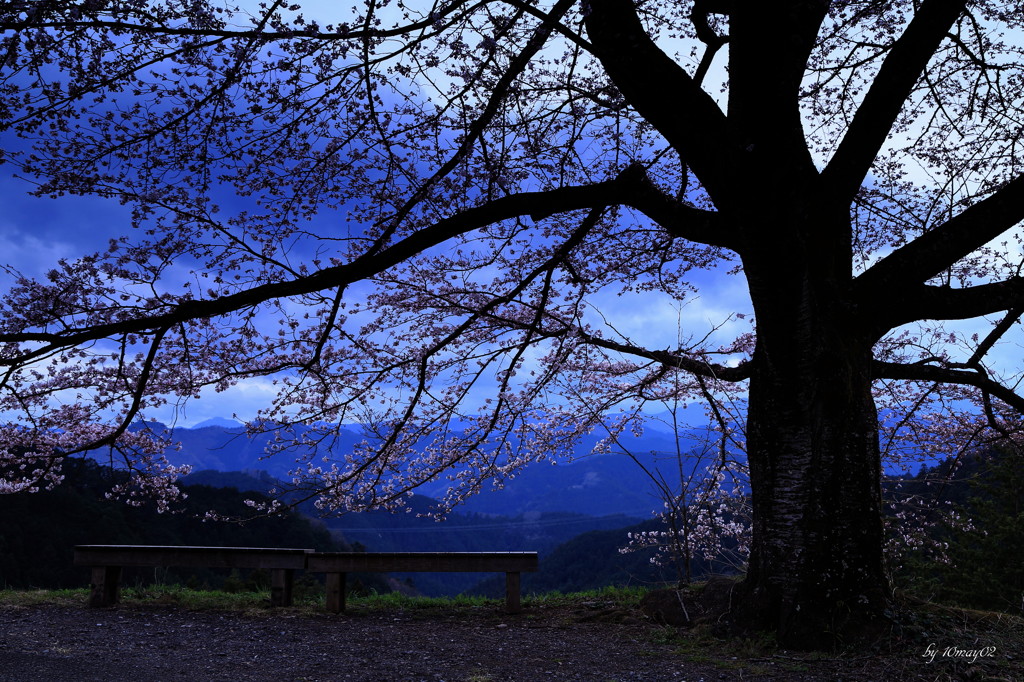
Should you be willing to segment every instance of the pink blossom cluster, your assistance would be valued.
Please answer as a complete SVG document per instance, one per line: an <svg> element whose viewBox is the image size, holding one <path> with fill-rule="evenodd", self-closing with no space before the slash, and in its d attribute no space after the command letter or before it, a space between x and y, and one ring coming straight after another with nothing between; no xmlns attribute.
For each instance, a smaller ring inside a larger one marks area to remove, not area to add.
<svg viewBox="0 0 1024 682"><path fill-rule="evenodd" d="M745 548L742 475L747 389L804 314L844 319L820 357L817 378L853 337L866 338L859 378L877 407L849 435L871 444L878 428L885 464L904 467L1020 435L1020 368L1005 357L1019 340L1022 236L1014 197L1021 195L1024 47L1009 38L1024 22L1006 3L981 0L951 19L924 77L909 84L867 159L860 159L858 111L894 88L872 86L921 2L825 3L808 41L800 73L787 81L786 132L764 129L763 103L719 107L718 98L757 97L768 78L733 79L718 67L731 25L724 11L695 11L695 3L511 2L365 3L340 22L320 21L288 2L239 7L199 0L73 2L0 5L0 161L42 197L98 196L127 204L133 213L103 250L56 262L45 274L4 267L9 286L0 305L0 493L58 484L64 458L100 452L133 475L114 495L172 502L178 494L164 436L134 429L141 420L181 410L202 396L253 384L272 388L274 398L249 421L249 431L277 434L265 456L297 460L281 492L329 511L400 507L417 484L441 478L450 482L444 509L489 486L502 486L528 464L566 459L595 434L598 452L618 451L642 406L660 402L699 412L719 468L660 493L679 532L662 538L694 555L719 552L723 536ZM824 213L844 230L821 256L822 225L784 242L777 263L758 263L761 242L822 201L822 171L834 161L842 205ZM769 284L803 268L811 274L843 260L820 291L798 294L800 315L770 317L782 288ZM683 312L741 279L752 306L684 319ZM628 46L673 84L647 93L632 89L650 70L621 75L634 61L606 57ZM796 140L805 178L778 171L775 145ZM979 211L996 234L974 245L981 229L938 240ZM912 286L890 286L908 262L937 264ZM366 438L335 453L345 423L365 425ZM649 301L669 301L645 327L634 314ZM937 243L965 243L968 252L936 260ZM873 286L878 295L852 302L839 296ZM670 93L689 102L659 115ZM767 213L790 206L785 222Z"/></svg>
<svg viewBox="0 0 1024 682"><path fill-rule="evenodd" d="M658 515L665 525L664 530L628 532L628 544L619 551L628 552L654 548L651 562L660 566L675 565L686 583L690 580L690 560L699 557L723 570L743 572L750 549L752 523L749 496L744 479L718 465L710 465L701 476L686 481L688 488L664 502L664 509Z"/></svg>

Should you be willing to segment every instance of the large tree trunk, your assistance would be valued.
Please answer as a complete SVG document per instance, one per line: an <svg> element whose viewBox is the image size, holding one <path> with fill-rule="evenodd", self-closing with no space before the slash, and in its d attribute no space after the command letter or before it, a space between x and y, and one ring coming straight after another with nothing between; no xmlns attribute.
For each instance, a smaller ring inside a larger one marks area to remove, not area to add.
<svg viewBox="0 0 1024 682"><path fill-rule="evenodd" d="M835 355L828 369L801 362L785 367L766 361L767 369L757 372L751 382L748 424L748 442L753 500L754 539L745 589L764 624L776 627L781 640L790 645L820 646L842 636L845 628L876 618L885 602L887 584L882 561L883 532L881 518L880 468L875 409L871 398L867 355L851 349Z"/></svg>
<svg viewBox="0 0 1024 682"><path fill-rule="evenodd" d="M882 556L881 471L876 408L871 393L872 337L843 297L842 273L829 272L829 264L800 257L808 252L791 246L788 254L776 252L776 259L792 258L791 267L777 261L767 270L748 263L751 291L758 320L758 342L750 384L747 439L753 502L754 535L748 575L740 589L737 616L753 618L756 625L777 630L780 641L789 646L820 647L845 639L863 626L881 621L888 591Z"/></svg>

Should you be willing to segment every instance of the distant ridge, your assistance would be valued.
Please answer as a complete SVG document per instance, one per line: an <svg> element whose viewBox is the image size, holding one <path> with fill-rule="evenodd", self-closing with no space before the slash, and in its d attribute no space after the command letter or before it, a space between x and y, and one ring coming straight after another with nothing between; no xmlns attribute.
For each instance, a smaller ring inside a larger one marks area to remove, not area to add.
<svg viewBox="0 0 1024 682"><path fill-rule="evenodd" d="M540 463L528 466L497 490L489 485L459 507L466 512L497 516L517 517L521 515L565 512L597 517L620 515L640 519L649 518L663 506L650 479L641 467L619 449L627 446L648 471L660 471L668 480L677 482L681 472L674 453L700 449L702 430L684 429L677 434L670 425L653 418L641 434L623 433L619 443L606 454L589 455L600 439L600 434L586 435L576 449L575 459L558 461L556 466ZM241 422L215 416L190 428L176 427L168 436L180 445L180 449L168 449L165 455L173 465L190 465L196 473L205 470L224 472L263 470L272 478L289 481L296 455L302 455L302 446L267 457L267 451L276 437L272 431L248 436ZM365 438L364 429L358 425L344 425L330 444L331 456L342 456ZM416 492L435 499L442 499L450 483L442 477L419 486ZM136 423L133 428L148 428L160 434L168 427L157 422ZM695 467L709 465L691 460L684 463L684 474L689 475ZM294 426L294 435L300 436L310 427ZM246 485L239 480L229 485Z"/></svg>
<svg viewBox="0 0 1024 682"><path fill-rule="evenodd" d="M193 429L198 429L214 427L235 430L240 428L244 428L244 424L238 421L221 417L214 417L203 421L190 428Z"/></svg>

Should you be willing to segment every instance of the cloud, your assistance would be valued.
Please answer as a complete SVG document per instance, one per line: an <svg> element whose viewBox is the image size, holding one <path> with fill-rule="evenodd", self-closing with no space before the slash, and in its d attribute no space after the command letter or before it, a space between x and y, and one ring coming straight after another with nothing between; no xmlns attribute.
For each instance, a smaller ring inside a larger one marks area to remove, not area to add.
<svg viewBox="0 0 1024 682"><path fill-rule="evenodd" d="M601 325L608 324L620 334L638 345L651 349L673 348L690 345L710 334L709 343L726 345L740 334L750 331L748 323L732 317L737 313L752 316L750 299L744 279L739 276L729 276L721 268L708 271L694 272L691 281L698 289L697 293L682 301L660 292L640 292L619 296L611 293L593 297L590 304L601 313L602 319L593 322Z"/></svg>
<svg viewBox="0 0 1024 682"><path fill-rule="evenodd" d="M246 421L255 418L258 411L270 405L278 393L279 387L274 385L272 380L263 378L251 378L223 391L218 392L211 388L202 391L199 399L192 399L181 406L167 405L155 410L147 411L146 418L177 427L190 428L204 421L216 418L231 418L236 416L240 420Z"/></svg>
<svg viewBox="0 0 1024 682"><path fill-rule="evenodd" d="M32 277L44 276L61 258L73 260L85 254L106 249L109 239L126 233L130 228L130 210L116 201L101 198L68 196L54 199L29 196L31 185L9 176L0 180L0 202L5 207L0 222L0 260L25 275Z"/></svg>

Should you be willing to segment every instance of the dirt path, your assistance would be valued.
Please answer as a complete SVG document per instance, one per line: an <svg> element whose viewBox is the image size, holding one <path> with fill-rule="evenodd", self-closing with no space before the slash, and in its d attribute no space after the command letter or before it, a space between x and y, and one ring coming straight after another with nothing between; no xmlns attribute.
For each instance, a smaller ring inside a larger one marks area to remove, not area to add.
<svg viewBox="0 0 1024 682"><path fill-rule="evenodd" d="M216 681L415 681L482 682L552 680L616 681L845 680L860 681L957 679L960 674L941 661L928 665L915 652L901 659L867 657L833 660L795 656L752 658L703 655L677 636L630 614L612 613L593 606L580 609L531 609L513 618L489 609L462 608L445 611L352 612L340 615L314 615L286 610L256 614L186 610L175 606L123 607L93 611L82 607L41 605L37 606L0 606L0 680L80 682Z"/></svg>

